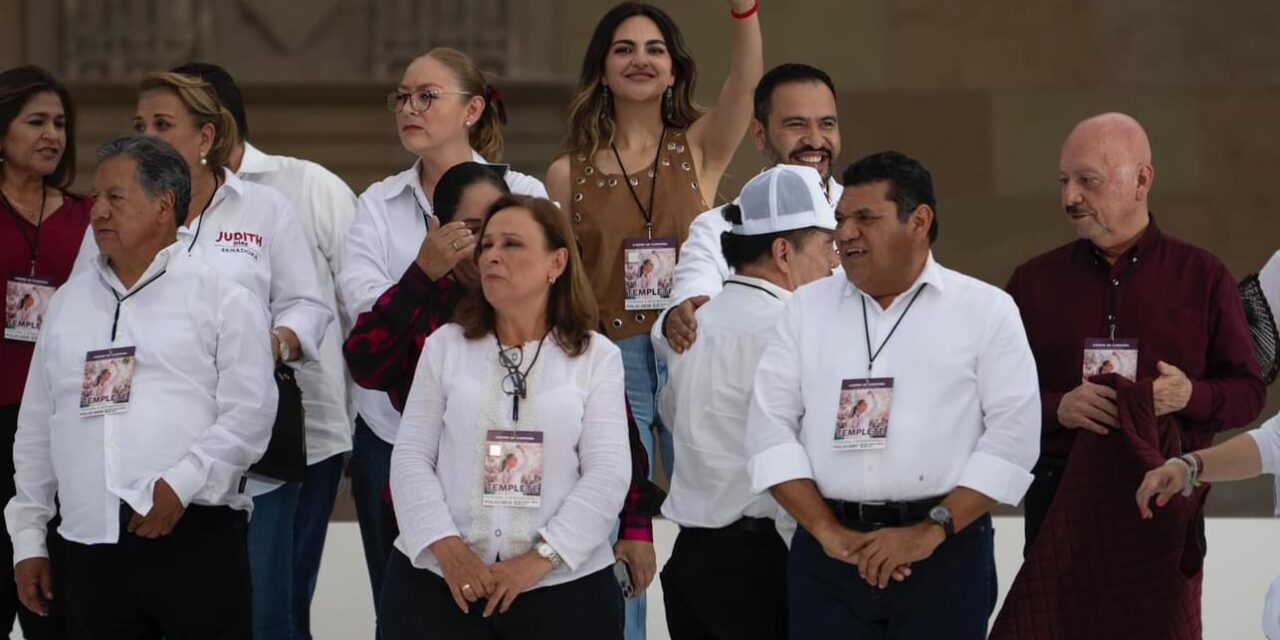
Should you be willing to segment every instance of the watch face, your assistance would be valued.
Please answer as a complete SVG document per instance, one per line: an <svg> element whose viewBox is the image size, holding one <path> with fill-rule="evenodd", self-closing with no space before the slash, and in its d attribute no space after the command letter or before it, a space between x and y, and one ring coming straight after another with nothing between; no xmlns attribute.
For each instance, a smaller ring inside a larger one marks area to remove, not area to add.
<svg viewBox="0 0 1280 640"><path fill-rule="evenodd" d="M929 513L929 518L934 521L939 522L943 522L951 520L951 515L948 509L943 506L939 505L932 508Z"/></svg>

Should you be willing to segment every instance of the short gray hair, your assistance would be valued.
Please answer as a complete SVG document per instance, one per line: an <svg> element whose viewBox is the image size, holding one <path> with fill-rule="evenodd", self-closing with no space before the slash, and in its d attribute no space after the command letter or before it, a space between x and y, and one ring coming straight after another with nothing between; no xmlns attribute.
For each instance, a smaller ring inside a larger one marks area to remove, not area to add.
<svg viewBox="0 0 1280 640"><path fill-rule="evenodd" d="M175 227L181 226L185 220L191 200L191 175L187 163L170 144L156 138L139 134L130 134L113 139L98 150L97 158L100 164L109 159L120 156L130 157L136 161L136 181L147 197L153 200L167 193L174 193Z"/></svg>

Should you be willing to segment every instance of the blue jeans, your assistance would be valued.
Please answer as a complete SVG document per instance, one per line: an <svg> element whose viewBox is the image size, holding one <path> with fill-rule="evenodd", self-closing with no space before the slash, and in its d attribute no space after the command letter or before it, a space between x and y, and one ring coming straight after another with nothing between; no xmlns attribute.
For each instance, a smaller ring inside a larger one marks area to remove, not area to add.
<svg viewBox="0 0 1280 640"><path fill-rule="evenodd" d="M342 478L346 458L346 454L338 454L309 466L299 495L293 534L293 595L292 620L295 640L312 640L310 621L311 604L316 588L323 550L336 498Z"/></svg>
<svg viewBox="0 0 1280 640"><path fill-rule="evenodd" d="M636 420L642 441L649 456L650 480L654 477L659 456L668 481L671 475L674 463L673 440L672 432L662 422L657 410L657 396L659 389L659 377L655 353L648 333L615 342L620 349L624 367L626 393ZM655 433L659 450L655 455Z"/></svg>
<svg viewBox="0 0 1280 640"><path fill-rule="evenodd" d="M375 435L362 418L357 417L353 441L353 448L349 466L352 494L355 505L372 592L376 619L386 567L393 551L393 544L398 532L394 516L384 499L389 482L390 462L393 445Z"/></svg>
<svg viewBox="0 0 1280 640"><path fill-rule="evenodd" d="M991 519L987 514L938 547L930 557L912 565L912 575L902 583L892 582L883 590L871 586L860 577L857 567L828 557L814 538L802 528L796 530L788 559L788 592L790 637L794 640L903 640L928 639L981 640L986 637L988 621L997 600L994 536Z"/></svg>
<svg viewBox="0 0 1280 640"><path fill-rule="evenodd" d="M249 525L248 542L252 591L253 640L291 640L293 629L291 610L293 600L292 565L293 530L302 486L302 482L290 482L270 492L254 498L254 507Z"/></svg>
<svg viewBox="0 0 1280 640"><path fill-rule="evenodd" d="M659 376L655 354L648 333L617 341L616 345L620 348L624 367L626 393L636 420L640 436L650 459L650 479L654 477L657 461L661 456L662 466L669 480L674 460L672 432L662 423L657 411L657 395L659 387ZM645 640L646 634L647 598L643 596L636 599L626 599L625 604L625 640ZM655 434L659 450L655 456Z"/></svg>
<svg viewBox="0 0 1280 640"><path fill-rule="evenodd" d="M254 498L254 510L249 526L249 546L253 600L254 640L311 640L310 608L316 585L323 548L343 468L344 455L339 454L307 467L303 483L288 483L275 490Z"/></svg>

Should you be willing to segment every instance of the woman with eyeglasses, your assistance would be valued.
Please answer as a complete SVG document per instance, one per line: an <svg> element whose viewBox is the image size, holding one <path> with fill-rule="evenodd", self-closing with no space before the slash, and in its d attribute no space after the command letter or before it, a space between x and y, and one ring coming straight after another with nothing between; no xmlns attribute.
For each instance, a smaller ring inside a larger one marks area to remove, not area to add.
<svg viewBox="0 0 1280 640"><path fill-rule="evenodd" d="M472 60L457 50L438 47L409 63L398 86L385 98L403 147L417 158L411 167L370 186L359 198L356 216L345 237L343 266L338 276L338 289L352 324L397 283L404 284L414 264L433 265L454 263L473 252L476 238L461 220L438 225L431 197L445 172L462 162L499 163L503 152L502 126L506 118L501 98ZM379 600L383 575L395 534L383 496L388 484L391 452L401 418L384 391L355 389L357 415L350 466L352 488L375 605ZM545 197L545 189L539 180L509 169L503 177L511 192ZM424 273L432 281L444 277L444 271Z"/></svg>
<svg viewBox="0 0 1280 640"><path fill-rule="evenodd" d="M506 196L489 208L475 253L482 285L467 296L454 320L428 337L410 391L392 461L391 487L401 528L383 588L379 626L383 640L435 637L458 639L622 638L622 598L611 569L614 559L609 539L630 480L622 363L617 346L592 330L598 324L595 303L566 215L547 200Z"/></svg>

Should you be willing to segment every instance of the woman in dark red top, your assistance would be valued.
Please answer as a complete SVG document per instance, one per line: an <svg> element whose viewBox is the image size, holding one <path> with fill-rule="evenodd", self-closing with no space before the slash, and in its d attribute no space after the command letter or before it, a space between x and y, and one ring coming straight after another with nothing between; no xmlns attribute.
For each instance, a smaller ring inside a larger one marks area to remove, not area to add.
<svg viewBox="0 0 1280 640"><path fill-rule="evenodd" d="M4 504L14 495L12 452L19 408L36 339L50 296L69 276L89 220L93 200L67 192L75 171L75 115L66 87L45 70L30 66L0 71L0 274L5 286L4 334L0 341L0 482ZM41 618L19 605L11 561L0 562L5 575L0 575L0 626L8 629L17 613L26 638L66 637L60 618ZM6 558L13 555L8 533L3 535Z"/></svg>

